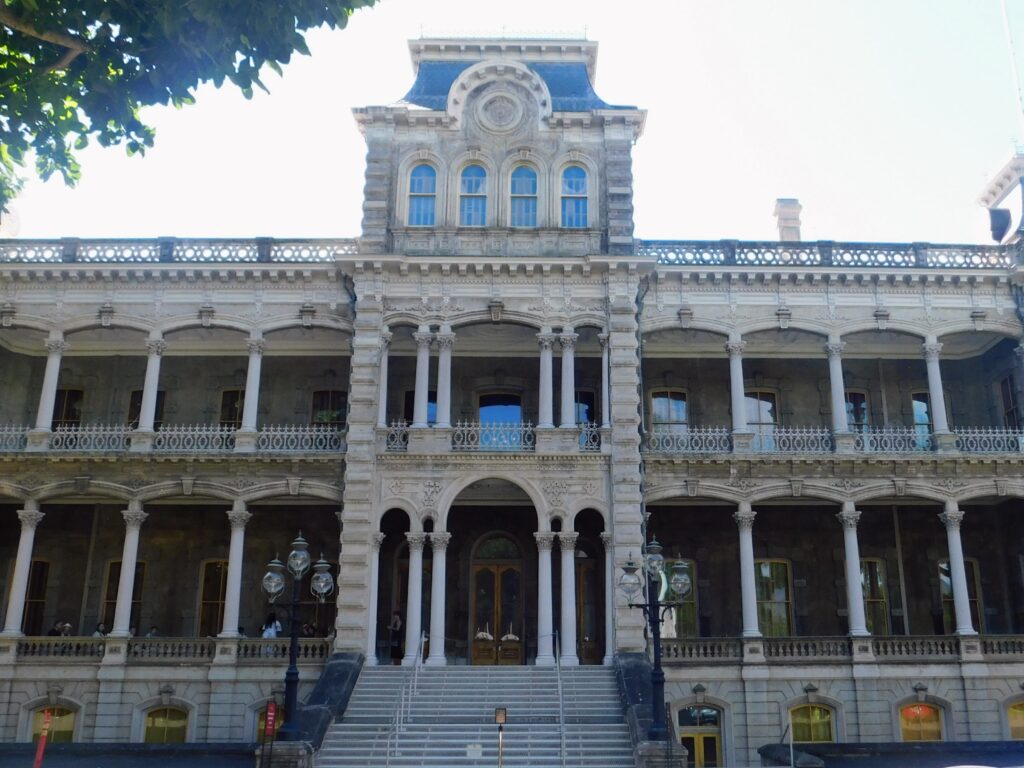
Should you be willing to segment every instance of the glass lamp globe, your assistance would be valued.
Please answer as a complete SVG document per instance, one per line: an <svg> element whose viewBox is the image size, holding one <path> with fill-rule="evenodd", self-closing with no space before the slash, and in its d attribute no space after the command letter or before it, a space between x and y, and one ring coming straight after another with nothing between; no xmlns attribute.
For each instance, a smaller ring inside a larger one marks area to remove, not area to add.
<svg viewBox="0 0 1024 768"><path fill-rule="evenodd" d="M679 597L686 598L691 594L692 588L692 578L686 565L681 561L677 561L672 567L669 582L670 587L673 594Z"/></svg>
<svg viewBox="0 0 1024 768"><path fill-rule="evenodd" d="M622 568L623 573L620 576L618 583L619 588L629 601L634 600L640 592L642 588L642 580L638 572L639 568L634 561L630 558Z"/></svg>
<svg viewBox="0 0 1024 768"><path fill-rule="evenodd" d="M311 564L311 557L308 551L308 543L302 536L301 532L291 544L292 550L289 555L287 563L288 569L296 579L301 579L308 570Z"/></svg>
<svg viewBox="0 0 1024 768"><path fill-rule="evenodd" d="M662 555L663 548L657 540L653 538L646 546L645 566L648 572L651 576L657 578L662 571L664 563L664 559Z"/></svg>
<svg viewBox="0 0 1024 768"><path fill-rule="evenodd" d="M276 556L268 565L268 570L262 580L262 588L268 596L270 603L274 602L279 595L283 592L285 585L285 580L283 575L284 565Z"/></svg>
<svg viewBox="0 0 1024 768"><path fill-rule="evenodd" d="M324 560L322 554L320 558L313 566L314 574L311 580L311 591L317 598L320 602L324 602L327 596L333 592L334 588L334 581L329 571L331 565Z"/></svg>

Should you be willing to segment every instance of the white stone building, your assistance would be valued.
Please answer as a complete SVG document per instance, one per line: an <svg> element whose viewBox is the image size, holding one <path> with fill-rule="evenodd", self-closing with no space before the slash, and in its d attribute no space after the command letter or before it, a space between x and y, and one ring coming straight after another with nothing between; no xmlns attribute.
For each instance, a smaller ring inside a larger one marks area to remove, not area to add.
<svg viewBox="0 0 1024 768"><path fill-rule="evenodd" d="M336 603L306 603L300 616L320 637L303 641L302 688L309 691L331 649L389 663L388 623L395 610L404 618L404 662L411 663L425 631L428 665L552 664L558 629L562 665L603 664L647 646L643 618L614 587L622 568L655 535L692 585L665 625L666 676L675 728L696 765L757 765L757 747L779 741L788 726L804 742L992 741L1024 738L1024 524L1024 427L1017 247L799 242L799 205L779 200L779 242L638 241L633 234L631 148L644 129L644 110L604 104L591 87L598 45L583 40L413 40L416 83L401 103L355 111L368 148L362 237L348 241L0 241L0 721L0 740L30 740L45 707L60 709L62 732L77 741L249 741L283 674L283 641L253 641L268 611L258 586L266 564L301 529L315 553L336 564ZM78 638L38 637L67 621ZM89 637L102 621L108 637Z"/></svg>

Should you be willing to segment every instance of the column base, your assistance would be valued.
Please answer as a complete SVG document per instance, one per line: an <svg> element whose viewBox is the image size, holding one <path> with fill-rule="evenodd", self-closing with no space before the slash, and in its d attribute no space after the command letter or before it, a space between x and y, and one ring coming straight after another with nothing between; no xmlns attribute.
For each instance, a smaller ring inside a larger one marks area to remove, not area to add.
<svg viewBox="0 0 1024 768"><path fill-rule="evenodd" d="M152 450L155 436L155 432L148 430L134 430L130 436L130 441L129 452L148 452Z"/></svg>
<svg viewBox="0 0 1024 768"><path fill-rule="evenodd" d="M737 431L733 430L732 435L733 453L753 453L754 433L749 431Z"/></svg>
<svg viewBox="0 0 1024 768"><path fill-rule="evenodd" d="M52 434L51 430L45 429L33 429L26 432L26 443L25 452L37 452L44 451L49 449L50 438Z"/></svg>
<svg viewBox="0 0 1024 768"><path fill-rule="evenodd" d="M951 432L945 432L943 433L934 433L933 438L935 449L938 453L958 453L957 442L957 435Z"/></svg>
<svg viewBox="0 0 1024 768"><path fill-rule="evenodd" d="M574 654L569 656L563 655L560 661L560 665L564 667L574 667L579 666L579 658Z"/></svg>
<svg viewBox="0 0 1024 768"><path fill-rule="evenodd" d="M833 437L836 454L848 454L857 453L856 448L857 436L849 432L843 433L834 433Z"/></svg>
<svg viewBox="0 0 1024 768"><path fill-rule="evenodd" d="M9 630L5 629L0 632L0 638L9 639L19 639L25 636L20 630L13 629Z"/></svg>
<svg viewBox="0 0 1024 768"><path fill-rule="evenodd" d="M240 429L235 432L235 446L234 451L238 453L250 453L255 452L258 435L257 430L250 430Z"/></svg>
<svg viewBox="0 0 1024 768"><path fill-rule="evenodd" d="M535 659L535 666L541 666L545 667L554 666L555 662L555 659L553 655L538 655Z"/></svg>
<svg viewBox="0 0 1024 768"><path fill-rule="evenodd" d="M424 661L425 666L447 666L447 658L443 656L430 656Z"/></svg>

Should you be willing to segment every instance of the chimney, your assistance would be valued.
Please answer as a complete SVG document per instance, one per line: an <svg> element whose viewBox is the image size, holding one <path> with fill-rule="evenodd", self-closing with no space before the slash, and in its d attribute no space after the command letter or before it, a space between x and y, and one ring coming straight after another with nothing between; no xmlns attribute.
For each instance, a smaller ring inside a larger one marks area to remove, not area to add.
<svg viewBox="0 0 1024 768"><path fill-rule="evenodd" d="M796 198L778 198L776 202L774 212L776 217L779 234L779 240L785 242L799 242L801 238L800 227L801 223L800 218L802 207Z"/></svg>

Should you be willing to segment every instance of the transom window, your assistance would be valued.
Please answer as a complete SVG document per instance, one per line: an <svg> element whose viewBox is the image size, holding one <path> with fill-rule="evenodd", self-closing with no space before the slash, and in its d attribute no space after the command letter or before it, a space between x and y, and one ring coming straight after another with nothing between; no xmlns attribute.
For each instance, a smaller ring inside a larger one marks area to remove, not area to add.
<svg viewBox="0 0 1024 768"><path fill-rule="evenodd" d="M82 407L84 396L84 391L75 389L58 389L56 392L53 418L51 428L78 426L82 420Z"/></svg>
<svg viewBox="0 0 1024 768"><path fill-rule="evenodd" d="M561 187L561 227L566 228L588 228L588 223L587 172L581 166L569 166L562 172Z"/></svg>
<svg viewBox="0 0 1024 768"><path fill-rule="evenodd" d="M222 392L220 410L219 421L220 425L237 429L241 427L244 405L245 393L245 389L230 389Z"/></svg>
<svg viewBox="0 0 1024 768"><path fill-rule="evenodd" d="M801 705L790 710L790 715L793 731L793 741L804 743L827 743L835 741L832 710L826 707L814 705Z"/></svg>
<svg viewBox="0 0 1024 768"><path fill-rule="evenodd" d="M201 637L212 637L220 633L223 627L223 617L226 589L226 582L228 566L228 560L216 560L203 563L201 577L200 610L198 634Z"/></svg>
<svg viewBox="0 0 1024 768"><path fill-rule="evenodd" d="M698 705L679 709L677 719L680 742L688 753L686 764L688 768L717 768L723 765L721 734L722 712L718 709L708 705Z"/></svg>
<svg viewBox="0 0 1024 768"><path fill-rule="evenodd" d="M128 421L132 429L137 429L139 424L142 408L143 390L133 390L130 395L128 415ZM163 422L165 391L162 390L157 392L156 401L154 412L154 421L153 425L155 430L159 429Z"/></svg>
<svg viewBox="0 0 1024 768"><path fill-rule="evenodd" d="M122 561L116 560L108 563L102 619L107 628L112 628L114 621ZM130 627L139 628L145 571L145 562L137 562L135 568L134 582L130 615Z"/></svg>
<svg viewBox="0 0 1024 768"><path fill-rule="evenodd" d="M409 205L408 222L409 226L434 226L436 219L435 208L437 180L436 170L429 164L419 164L412 169L409 180Z"/></svg>
<svg viewBox="0 0 1024 768"><path fill-rule="evenodd" d="M900 720L901 740L906 741L942 741L942 723L941 712L938 707L924 703L917 703L901 707Z"/></svg>
<svg viewBox="0 0 1024 768"><path fill-rule="evenodd" d="M979 567L978 561L973 558L965 558L964 563L965 568L972 624L979 633L984 633L984 615L981 594ZM943 626L946 634L951 634L955 631L957 626L949 561L944 559L939 562L939 579L943 610Z"/></svg>
<svg viewBox="0 0 1024 768"><path fill-rule="evenodd" d="M860 563L862 592L864 600L866 625L869 632L876 635L889 635L889 611L887 595L885 565L881 559L862 559Z"/></svg>
<svg viewBox="0 0 1024 768"><path fill-rule="evenodd" d="M537 173L533 168L526 166L517 166L511 174L511 227L535 228L537 224Z"/></svg>
<svg viewBox="0 0 1024 768"><path fill-rule="evenodd" d="M781 560L757 559L755 563L755 578L760 629L766 637L783 637L792 635L792 592L789 562Z"/></svg>
<svg viewBox="0 0 1024 768"><path fill-rule="evenodd" d="M340 390L322 390L313 392L312 401L311 424L340 428L345 424L347 412L347 392Z"/></svg>
<svg viewBox="0 0 1024 768"><path fill-rule="evenodd" d="M464 168L460 176L459 219L460 226L475 227L481 227L486 225L486 184L487 176L486 171L482 166L474 164Z"/></svg>
<svg viewBox="0 0 1024 768"><path fill-rule="evenodd" d="M45 707L34 711L32 717L32 730L31 737L34 744L38 742L42 732L47 711L51 714L51 721L47 737L47 743L68 743L73 741L73 737L75 721L75 711L66 708L56 707Z"/></svg>
<svg viewBox="0 0 1024 768"><path fill-rule="evenodd" d="M172 744L177 743L185 743L187 731L188 713L182 709L167 707L163 707L150 710L146 713L144 743Z"/></svg>

